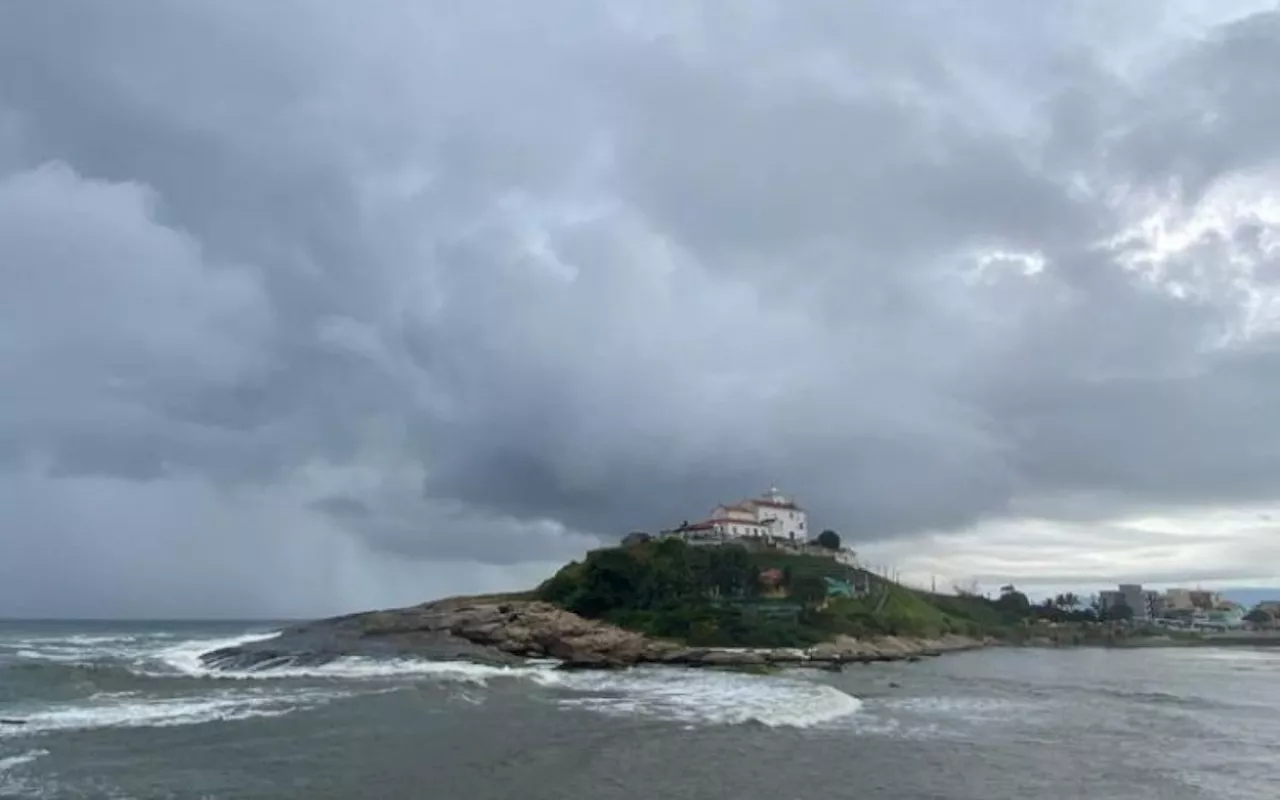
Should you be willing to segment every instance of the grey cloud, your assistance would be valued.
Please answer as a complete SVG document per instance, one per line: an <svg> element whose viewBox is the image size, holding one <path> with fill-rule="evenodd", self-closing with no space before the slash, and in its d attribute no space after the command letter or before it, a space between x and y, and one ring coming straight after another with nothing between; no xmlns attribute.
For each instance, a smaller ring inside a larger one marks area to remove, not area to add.
<svg viewBox="0 0 1280 800"><path fill-rule="evenodd" d="M1169 181L1193 200L1221 176L1274 160L1274 133L1280 125L1280 88L1264 76L1275 74L1280 62L1280 11L1272 9L1226 24L1183 52L1144 86L1131 120L1119 142L1117 168L1144 181Z"/></svg>
<svg viewBox="0 0 1280 800"><path fill-rule="evenodd" d="M1273 222L1251 211L1145 272L1157 240L1134 224L1163 203L1184 219L1219 187L1259 171L1276 157L1269 54L1275 13L1199 7L1192 35L1163 3L1060 5L1041 15L1016 2L861 5L504 3L481 9L383 0L354 10L296 2L165 6L127 1L3 6L0 15L0 365L7 386L0 415L0 481L38 487L28 502L6 508L4 558L85 587L71 605L169 589L139 548L181 542L210 562L190 608L222 608L228 581L274 580L272 593L243 600L264 609L390 601L457 588L440 576L500 586L628 530L693 518L715 502L774 483L798 492L820 520L861 541L953 529L1043 508L1076 518L1098 513L1058 499L1105 496L1107 511L1270 497L1280 443L1267 415L1277 389L1273 333L1249 329L1255 295L1274 282ZM90 486L119 486L140 508L105 505L93 528L120 556L110 575L31 553L31 541L82 541L76 525L41 506ZM354 577L329 599L307 575L347 569ZM201 520L179 535L182 502L196 503ZM7 603L53 603L35 586Z"/></svg>

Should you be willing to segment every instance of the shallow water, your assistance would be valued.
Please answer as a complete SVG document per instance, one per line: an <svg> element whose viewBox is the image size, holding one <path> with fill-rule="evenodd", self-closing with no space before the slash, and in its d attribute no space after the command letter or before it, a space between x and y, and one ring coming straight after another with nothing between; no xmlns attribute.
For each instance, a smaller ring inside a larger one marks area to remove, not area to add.
<svg viewBox="0 0 1280 800"><path fill-rule="evenodd" d="M996 650L950 656L921 663L857 666L841 674L799 670L771 677L651 668L621 673L561 673L543 664L511 669L430 662L345 660L321 666L224 673L202 668L199 653L246 637L271 635L272 625L236 623L0 623L0 717L22 717L24 726L0 726L0 797L83 798L563 798L792 798L833 797L980 800L1079 798L1273 800L1280 773L1273 751L1280 742L1280 652L1241 650L1044 651Z"/></svg>

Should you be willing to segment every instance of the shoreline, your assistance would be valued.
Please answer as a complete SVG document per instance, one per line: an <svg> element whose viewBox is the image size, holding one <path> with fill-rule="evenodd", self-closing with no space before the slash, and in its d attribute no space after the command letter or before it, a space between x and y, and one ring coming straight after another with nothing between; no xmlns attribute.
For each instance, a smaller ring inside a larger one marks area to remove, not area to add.
<svg viewBox="0 0 1280 800"><path fill-rule="evenodd" d="M1091 647L1125 649L1201 647L1280 647L1280 636L1221 636L1187 639L1164 636L1087 637L1074 634L1068 639L1046 636L1012 640L951 634L934 637L902 636L840 637L809 647L707 647L651 637L598 620L587 619L547 602L520 597L487 596L450 598L410 607L364 612L286 627L277 637L214 650L201 655L201 662L211 668L252 669L271 663L319 663L346 656L466 661L497 666L515 666L531 660L555 660L561 669L613 669L641 665L665 665L698 668L759 669L805 667L836 671L848 664L911 661L992 647L1055 649Z"/></svg>
<svg viewBox="0 0 1280 800"><path fill-rule="evenodd" d="M485 598L452 598L410 607L366 612L326 619L286 628L275 638L216 649L200 656L208 668L248 669L285 661L318 662L346 656L382 658L418 657L442 660L462 660L507 667L531 660L556 660L562 669L612 669L644 664L728 668L810 667L836 669L845 664L917 660L949 653L978 649L996 644L995 640L952 635L928 638L888 636L860 639L844 636L806 648L702 647L651 637L601 621L587 619L541 600Z"/></svg>
<svg viewBox="0 0 1280 800"><path fill-rule="evenodd" d="M1242 632L1238 633L1171 636L1167 634L1140 634L1121 636L1080 637L1072 641L1063 641L1048 637L1032 637L1020 642L1011 642L1009 646L1048 649L1091 647L1110 649L1171 649L1194 648L1259 649L1280 648L1280 633L1267 633L1255 634Z"/></svg>

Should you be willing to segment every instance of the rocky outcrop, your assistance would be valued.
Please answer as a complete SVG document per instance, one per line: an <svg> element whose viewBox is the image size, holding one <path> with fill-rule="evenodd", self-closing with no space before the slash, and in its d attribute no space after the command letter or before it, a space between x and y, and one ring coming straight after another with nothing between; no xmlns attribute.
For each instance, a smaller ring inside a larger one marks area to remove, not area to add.
<svg viewBox="0 0 1280 800"><path fill-rule="evenodd" d="M956 635L948 635L936 638L885 637L864 639L841 636L832 641L821 644L809 651L809 657L813 660L851 663L916 659L936 656L946 653L977 649L994 643L990 640L982 640Z"/></svg>
<svg viewBox="0 0 1280 800"><path fill-rule="evenodd" d="M839 638L810 649L696 648L652 638L599 621L586 619L548 603L537 601L457 598L400 609L377 611L324 620L288 629L275 639L212 651L202 657L207 666L239 669L324 662L341 656L394 657L410 656L508 665L528 659L555 659L567 668L612 668L647 663L715 667L762 667L772 665L820 665L912 659L984 646L983 641L957 636L928 639L885 638L869 639Z"/></svg>

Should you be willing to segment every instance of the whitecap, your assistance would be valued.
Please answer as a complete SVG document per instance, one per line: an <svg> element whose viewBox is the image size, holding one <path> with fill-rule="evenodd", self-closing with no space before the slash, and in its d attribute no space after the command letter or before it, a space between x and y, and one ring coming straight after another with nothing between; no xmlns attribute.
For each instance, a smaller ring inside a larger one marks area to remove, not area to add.
<svg viewBox="0 0 1280 800"><path fill-rule="evenodd" d="M125 695L108 697L86 703L59 705L24 714L25 724L0 732L0 738L12 738L51 731L111 728L165 727L279 716L303 709L313 708L347 695L338 693L294 692L280 695L246 694L226 694L211 696L152 699L138 699Z"/></svg>
<svg viewBox="0 0 1280 800"><path fill-rule="evenodd" d="M806 728L826 724L858 712L862 701L825 683L791 676L755 676L738 673L643 666L619 672L556 672L556 662L531 662L518 666L494 666L462 661L437 661L410 658L376 659L348 655L323 664L297 665L286 658L245 669L209 668L200 657L213 650L276 638L278 632L249 634L216 640L200 639L185 641L156 652L150 662L187 676L226 680L323 679L359 681L374 679L426 679L482 686L495 679L523 679L564 693L555 701L564 708L579 708L610 715L642 715L690 724L730 725L755 723L770 727Z"/></svg>
<svg viewBox="0 0 1280 800"><path fill-rule="evenodd" d="M175 645L171 645L154 653L152 658L173 670L186 675L200 677L216 673L202 663L201 656L214 650L269 640L280 636L280 631L247 633L237 636L212 639L206 638L187 640Z"/></svg>
<svg viewBox="0 0 1280 800"><path fill-rule="evenodd" d="M824 725L857 713L862 705L861 700L824 683L792 677L758 676L727 672L654 668L636 668L619 673L540 673L533 677L542 684L565 689L579 695L560 699L559 705L569 708L578 708L615 716L643 715L685 724L736 725L754 723L774 728L810 728Z"/></svg>
<svg viewBox="0 0 1280 800"><path fill-rule="evenodd" d="M398 678L421 677L483 685L490 679L526 677L547 668L493 666L461 661L435 661L416 659L376 659L348 656L320 665L294 666L283 660L279 663L267 662L254 668L238 670L201 668L200 675L228 679L251 679L322 678L355 680L379 678Z"/></svg>
<svg viewBox="0 0 1280 800"><path fill-rule="evenodd" d="M48 755L48 751L40 749L33 749L17 755L0 758L0 776L19 767L32 762L43 756Z"/></svg>
<svg viewBox="0 0 1280 800"><path fill-rule="evenodd" d="M67 664L95 664L105 659L114 660L137 660L152 655L172 637L170 633L144 634L108 634L99 635L77 634L66 636L30 636L2 643L0 647L11 650L16 657L27 660L36 660Z"/></svg>
<svg viewBox="0 0 1280 800"><path fill-rule="evenodd" d="M549 668L546 664L531 662L528 666L510 667L487 665L463 661L437 661L411 658L379 659L356 656L341 657L323 664L297 665L287 657L242 669L206 666L201 660L202 656L215 650L275 638L279 633L251 634L220 640L192 640L166 649L157 654L157 660L172 670L193 677L239 680L258 680L316 678L360 680L378 678L426 677L480 684L494 678L519 677Z"/></svg>
<svg viewBox="0 0 1280 800"><path fill-rule="evenodd" d="M48 750L34 749L16 755L0 757L0 797L37 797L44 796L43 792L32 784L28 779L19 776L20 768L48 754Z"/></svg>

